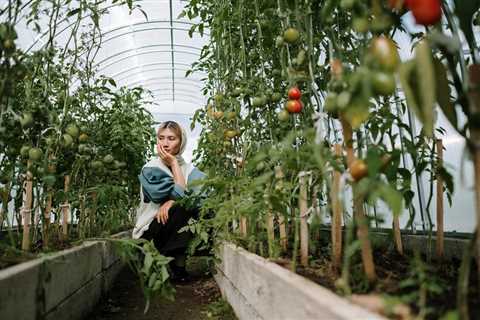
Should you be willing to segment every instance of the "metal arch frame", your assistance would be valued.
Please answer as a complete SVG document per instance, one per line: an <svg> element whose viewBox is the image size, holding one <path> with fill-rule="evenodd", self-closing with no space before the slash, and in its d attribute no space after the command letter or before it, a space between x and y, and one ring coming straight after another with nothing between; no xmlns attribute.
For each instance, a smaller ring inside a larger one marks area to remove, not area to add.
<svg viewBox="0 0 480 320"><path fill-rule="evenodd" d="M196 101L196 103L200 105L201 104L197 99L197 97L189 95L183 94L181 95L179 95L179 96L187 98L191 98L193 100L191 101ZM161 93L159 94L155 94L154 97L172 97L173 99L173 95L169 93ZM175 100L171 100L174 102L175 102ZM152 91L152 90L150 91L155 92L157 91Z"/></svg>
<svg viewBox="0 0 480 320"><path fill-rule="evenodd" d="M183 31L187 31L187 32L191 29L185 28L176 27L170 26L172 27L155 27L140 29L133 29L127 32L122 33L117 35L114 35L107 39L101 41L102 45L103 44L118 38L132 34L138 33L146 31L163 30L170 30Z"/></svg>
<svg viewBox="0 0 480 320"><path fill-rule="evenodd" d="M197 99L200 99L204 96L196 96L191 94L189 94L193 92L183 89L179 89L178 92L185 95L186 96ZM153 93L156 92L166 92L170 90L170 88L164 87L154 87L156 88L148 89L147 90Z"/></svg>
<svg viewBox="0 0 480 320"><path fill-rule="evenodd" d="M138 56L147 54L162 53L168 53L172 51L170 50L151 50L153 51L148 51L134 54L130 55L115 61L111 63L105 65L100 68L99 71L103 70L117 63L121 62L134 56ZM182 53L191 55L198 56L197 54L192 52L181 50L175 50L176 53ZM115 56L116 55L112 56L115 57Z"/></svg>
<svg viewBox="0 0 480 320"><path fill-rule="evenodd" d="M124 25L107 30L105 32L101 32L102 36L106 34L126 28L145 24L158 23L167 23L174 22L180 24L191 25L195 25L192 23L187 21L183 21L176 19L162 20L156 19L158 20L153 20ZM38 36L28 48L25 52L27 53L40 41L49 33L46 31ZM57 36L61 34L73 26L77 22L74 22L69 24L55 35ZM114 4L101 9L103 10L107 10L120 5L118 4ZM69 17L67 17L59 21L57 25L63 23L68 20ZM91 14L81 17L80 20L88 18L92 16ZM191 29L183 28L178 28L178 30L184 31L188 31ZM204 34L209 36L211 34L208 32L204 32ZM199 31L194 31L195 33L199 33Z"/></svg>
<svg viewBox="0 0 480 320"><path fill-rule="evenodd" d="M148 91L153 92L164 92L170 90L168 87L155 87L151 89L147 89ZM178 92L183 93L187 96L198 98L200 99L200 98L204 96L198 96L198 97L193 94L194 95L190 94L193 92L183 89L179 89Z"/></svg>
<svg viewBox="0 0 480 320"><path fill-rule="evenodd" d="M198 102L196 101L185 99L181 98L177 98L176 101L188 103L194 105L198 105ZM167 101L172 102L173 100L161 97L158 98L153 101L162 102Z"/></svg>
<svg viewBox="0 0 480 320"><path fill-rule="evenodd" d="M162 81L150 81L145 83L139 84L142 86L146 89L150 88L148 87L150 86L162 84L166 84L170 85L170 82ZM178 82L175 82L182 87L179 88L186 89L186 88L182 86L186 86L190 88L192 87L190 84L176 81ZM199 90L189 90L192 92L200 92L204 89L203 88L196 86L194 87ZM135 85L132 87L137 86L139 85ZM125 86L129 86L128 84ZM202 95L203 97L203 94Z"/></svg>
<svg viewBox="0 0 480 320"><path fill-rule="evenodd" d="M142 46L118 52L112 55L107 56L107 57L100 61L95 63L94 65L99 65L103 63L109 59L113 57L115 57L134 51L151 48L162 47L170 46L171 48L170 52L175 52L178 50L174 50L173 46L189 49L196 50L202 50L198 48L193 46L183 45L174 45L161 43L159 44L155 44Z"/></svg>
<svg viewBox="0 0 480 320"><path fill-rule="evenodd" d="M142 69L147 72L156 70L155 68L151 69L144 69L146 67L154 66L171 65L171 63L157 62L153 63L150 63L141 65L137 65L133 67L123 70L112 75L110 76L113 78L117 77L126 73L128 73L137 69ZM178 63L177 61L176 65L191 67L191 65L186 63ZM139 71L134 73L131 75L135 75L143 72ZM203 72L198 72L203 74L207 75Z"/></svg>
<svg viewBox="0 0 480 320"><path fill-rule="evenodd" d="M117 81L121 82L127 80L128 78L136 76L140 74L157 71L165 71L172 70L175 72L184 72L188 71L188 69L178 68L150 68L152 69L148 69L141 71L139 71L135 73L118 78L113 76L110 77L114 78ZM190 79L194 81L200 82L202 81L201 79L191 78Z"/></svg>
<svg viewBox="0 0 480 320"><path fill-rule="evenodd" d="M162 80L171 79L168 77L161 77L155 76L157 77L152 77L127 83L123 84L126 86L136 86L144 82L146 82L152 80ZM191 80L193 79L182 78L181 81L185 81L190 82L197 83L200 81Z"/></svg>

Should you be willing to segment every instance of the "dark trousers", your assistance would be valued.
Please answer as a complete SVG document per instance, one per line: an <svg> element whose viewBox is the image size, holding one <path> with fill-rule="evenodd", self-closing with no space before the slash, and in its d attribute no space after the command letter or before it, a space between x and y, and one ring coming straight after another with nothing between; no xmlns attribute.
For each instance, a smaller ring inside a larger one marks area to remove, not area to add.
<svg viewBox="0 0 480 320"><path fill-rule="evenodd" d="M181 206L175 205L169 209L169 217L166 224L158 223L156 217L151 223L148 230L143 233L142 238L143 238L149 241L153 239L156 249L163 255L170 256L185 253L189 243L193 237L192 232L186 231L179 233L178 232L181 228L187 225L190 218L198 218L198 209L192 209L188 210Z"/></svg>

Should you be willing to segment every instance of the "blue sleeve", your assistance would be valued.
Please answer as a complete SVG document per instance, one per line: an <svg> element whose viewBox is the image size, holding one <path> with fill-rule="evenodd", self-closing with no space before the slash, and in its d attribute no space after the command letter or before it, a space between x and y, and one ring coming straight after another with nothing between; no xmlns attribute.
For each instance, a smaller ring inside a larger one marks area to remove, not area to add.
<svg viewBox="0 0 480 320"><path fill-rule="evenodd" d="M153 167L145 167L139 176L139 178L144 196L144 201L147 202L162 203L170 199L174 189L175 189L175 184L172 177L165 172L159 168Z"/></svg>
<svg viewBox="0 0 480 320"><path fill-rule="evenodd" d="M197 194L198 195L202 188L202 185L201 180L205 179L207 175L196 168L194 168L190 174L188 178L188 182L189 188L192 192L193 194Z"/></svg>

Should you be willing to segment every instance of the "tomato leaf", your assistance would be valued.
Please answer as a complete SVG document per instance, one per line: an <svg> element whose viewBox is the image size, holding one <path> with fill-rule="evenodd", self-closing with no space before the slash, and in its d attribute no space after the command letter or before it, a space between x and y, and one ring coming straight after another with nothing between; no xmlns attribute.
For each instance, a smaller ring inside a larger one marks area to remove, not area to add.
<svg viewBox="0 0 480 320"><path fill-rule="evenodd" d="M81 11L81 8L77 8L75 9L74 9L68 12L66 16L69 17L70 17L77 14Z"/></svg>
<svg viewBox="0 0 480 320"><path fill-rule="evenodd" d="M436 84L436 89L437 101L442 110L447 118L454 127L458 129L457 116L455 108L450 98L450 93L451 93L446 70L444 66L438 59L434 59L434 63Z"/></svg>
<svg viewBox="0 0 480 320"><path fill-rule="evenodd" d="M424 40L419 42L416 48L415 56L416 64L416 76L418 80L418 85L420 101L420 108L423 118L424 131L427 136L431 137L433 133L434 119L434 108L436 100L436 93L435 68L434 68L432 52L428 41Z"/></svg>

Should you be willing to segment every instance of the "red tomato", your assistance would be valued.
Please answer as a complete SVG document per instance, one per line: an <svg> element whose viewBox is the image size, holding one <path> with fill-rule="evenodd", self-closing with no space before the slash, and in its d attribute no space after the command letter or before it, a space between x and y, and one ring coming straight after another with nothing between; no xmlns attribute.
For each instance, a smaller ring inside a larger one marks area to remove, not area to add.
<svg viewBox="0 0 480 320"><path fill-rule="evenodd" d="M288 100L286 104L286 110L290 113L300 113L303 108L303 105L301 101L299 100Z"/></svg>
<svg viewBox="0 0 480 320"><path fill-rule="evenodd" d="M415 19L416 23L421 24L426 26L435 24L441 20L442 13L441 6L441 0L408 0L408 6L412 12Z"/></svg>
<svg viewBox="0 0 480 320"><path fill-rule="evenodd" d="M301 92L299 88L295 86L296 87L291 87L288 91L288 98L294 100L299 100L301 97Z"/></svg>

